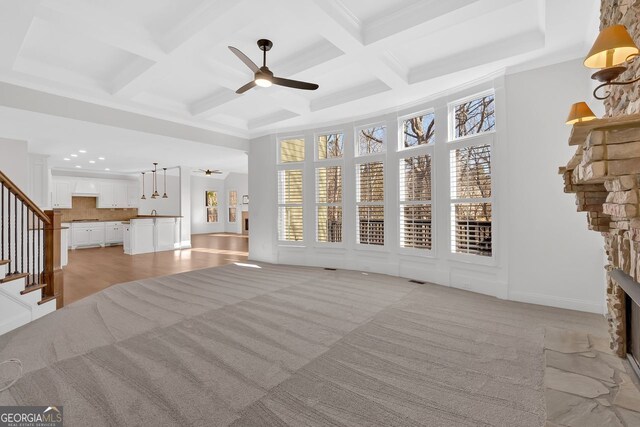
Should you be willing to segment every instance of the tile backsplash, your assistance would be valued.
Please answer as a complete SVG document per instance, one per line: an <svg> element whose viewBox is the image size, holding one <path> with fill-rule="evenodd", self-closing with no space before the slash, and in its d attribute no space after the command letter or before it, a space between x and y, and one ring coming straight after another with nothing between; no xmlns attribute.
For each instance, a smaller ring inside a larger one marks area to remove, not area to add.
<svg viewBox="0 0 640 427"><path fill-rule="evenodd" d="M113 221L128 220L138 215L138 208L125 208L97 209L97 198L93 197L72 197L72 209L60 209L62 216L62 222L70 222L74 220L96 219L99 220Z"/></svg>

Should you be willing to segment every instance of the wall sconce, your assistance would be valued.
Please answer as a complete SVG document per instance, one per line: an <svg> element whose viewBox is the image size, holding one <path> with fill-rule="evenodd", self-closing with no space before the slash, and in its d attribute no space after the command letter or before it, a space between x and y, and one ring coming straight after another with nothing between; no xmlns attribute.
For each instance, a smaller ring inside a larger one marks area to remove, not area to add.
<svg viewBox="0 0 640 427"><path fill-rule="evenodd" d="M566 124L571 125L596 119L596 117L593 112L585 102L579 102L573 104L566 122Z"/></svg>
<svg viewBox="0 0 640 427"><path fill-rule="evenodd" d="M640 77L627 81L613 81L628 69L628 64L639 55L640 51L626 29L623 25L615 25L606 28L601 31L584 61L584 65L589 68L601 69L592 75L592 79L602 82L593 92L594 97L600 100L604 100L610 96L611 92L608 90L604 96L600 96L596 93L603 87L613 85L627 85L640 81Z"/></svg>

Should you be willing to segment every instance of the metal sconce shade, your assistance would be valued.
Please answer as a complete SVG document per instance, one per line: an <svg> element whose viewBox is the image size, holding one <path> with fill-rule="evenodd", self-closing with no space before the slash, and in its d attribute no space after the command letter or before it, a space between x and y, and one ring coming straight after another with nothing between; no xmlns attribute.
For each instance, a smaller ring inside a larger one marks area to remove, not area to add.
<svg viewBox="0 0 640 427"><path fill-rule="evenodd" d="M619 65L625 63L630 56L637 55L640 51L626 29L623 25L615 25L606 28L601 31L584 61L584 65L589 68L601 69Z"/></svg>
<svg viewBox="0 0 640 427"><path fill-rule="evenodd" d="M593 120L597 118L593 112L585 102L579 102L573 104L566 122L566 124L573 125L573 124Z"/></svg>
<svg viewBox="0 0 640 427"><path fill-rule="evenodd" d="M141 198L142 200L146 200L144 184L144 177L145 173L143 171L142 173L142 193L143 193Z"/></svg>
<svg viewBox="0 0 640 427"><path fill-rule="evenodd" d="M152 198L154 199L158 197L159 195L158 191L157 190L157 167L158 163L156 162L154 162L154 169L152 173L153 173L153 193L151 197Z"/></svg>
<svg viewBox="0 0 640 427"><path fill-rule="evenodd" d="M166 192L166 172L167 168L163 168L164 176L164 193L162 197L163 198L168 198L168 196Z"/></svg>

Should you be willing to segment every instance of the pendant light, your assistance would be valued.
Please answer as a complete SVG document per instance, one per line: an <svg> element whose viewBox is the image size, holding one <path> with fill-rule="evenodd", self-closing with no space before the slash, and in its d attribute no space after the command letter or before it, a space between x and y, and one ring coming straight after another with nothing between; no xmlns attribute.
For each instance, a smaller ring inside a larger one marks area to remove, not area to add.
<svg viewBox="0 0 640 427"><path fill-rule="evenodd" d="M152 198L154 199L158 197L159 195L158 191L157 190L157 167L158 163L156 162L154 162L153 179L153 193L151 197Z"/></svg>
<svg viewBox="0 0 640 427"><path fill-rule="evenodd" d="M163 168L164 174L164 193L162 197L163 198L168 198L168 196L166 192L166 172L167 168L165 167Z"/></svg>
<svg viewBox="0 0 640 427"><path fill-rule="evenodd" d="M144 179L145 172L142 172L142 193L143 193L141 198L142 200L146 200L145 192Z"/></svg>

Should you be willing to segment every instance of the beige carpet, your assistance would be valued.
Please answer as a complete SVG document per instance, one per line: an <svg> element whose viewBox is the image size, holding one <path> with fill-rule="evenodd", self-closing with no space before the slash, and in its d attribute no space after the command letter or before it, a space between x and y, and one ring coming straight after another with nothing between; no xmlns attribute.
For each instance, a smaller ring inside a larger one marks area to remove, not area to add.
<svg viewBox="0 0 640 427"><path fill-rule="evenodd" d="M118 285L87 298L10 333L0 337L0 360L16 357L24 362L26 374L13 388L0 394L0 405L63 405L66 426L138 425L335 426L381 425L386 426L543 426L545 421L543 336L545 326L559 326L592 331L600 326L598 316L515 303L439 286L411 284L405 279L373 274L260 264L260 269L231 265Z"/></svg>

